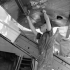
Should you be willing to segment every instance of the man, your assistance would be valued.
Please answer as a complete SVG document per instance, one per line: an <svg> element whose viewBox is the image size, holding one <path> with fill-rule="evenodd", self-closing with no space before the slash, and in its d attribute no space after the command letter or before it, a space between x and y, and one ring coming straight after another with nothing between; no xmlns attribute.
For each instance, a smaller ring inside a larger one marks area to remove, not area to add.
<svg viewBox="0 0 70 70"><path fill-rule="evenodd" d="M40 56L39 56L39 60L38 60L38 70L41 70L41 69L44 70L45 67L45 70L46 70L47 67L49 67L50 70L51 70L51 65L52 65L52 57L53 57L53 46L52 46L52 42L51 42L52 40L51 40L52 39L51 36L52 36L52 28L50 23L50 20L47 14L46 14L46 11L44 10L42 11L44 15L45 21L47 22L43 26L40 27L40 29L43 34L37 33L37 32L31 21L29 16L27 16L27 17L30 27L33 32L36 35L36 37L39 40L39 45L38 45L39 51L40 51ZM48 66L46 67L46 66ZM50 67L49 66L50 66Z"/></svg>
<svg viewBox="0 0 70 70"><path fill-rule="evenodd" d="M37 38L39 42L38 41L38 46L40 54L38 62L38 70L52 70L52 66L53 56L53 41L54 43L53 39L55 39L51 37L53 37L52 28L49 17L46 13L46 10L42 10L43 14L44 14L44 18L46 22L45 24L40 27L40 30L43 34L38 33L32 23L29 16L27 14L26 16L29 23L29 25L32 31L36 36L36 38ZM58 19L57 20L53 20L58 23L59 23L60 26L63 26L67 23L63 24L64 20ZM61 23L62 23L62 24L61 25Z"/></svg>

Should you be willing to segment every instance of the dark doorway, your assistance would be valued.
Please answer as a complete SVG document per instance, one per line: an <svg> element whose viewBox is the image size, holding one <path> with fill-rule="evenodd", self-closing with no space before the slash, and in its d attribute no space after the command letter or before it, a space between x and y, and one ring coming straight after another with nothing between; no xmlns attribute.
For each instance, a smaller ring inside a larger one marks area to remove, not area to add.
<svg viewBox="0 0 70 70"><path fill-rule="evenodd" d="M12 53L4 52L0 51L0 70L15 70L16 65L18 57L18 56Z"/></svg>

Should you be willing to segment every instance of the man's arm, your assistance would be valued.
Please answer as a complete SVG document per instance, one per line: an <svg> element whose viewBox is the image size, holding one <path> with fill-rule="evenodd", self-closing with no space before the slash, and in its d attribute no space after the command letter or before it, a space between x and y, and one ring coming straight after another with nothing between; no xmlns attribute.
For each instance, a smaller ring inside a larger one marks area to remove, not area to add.
<svg viewBox="0 0 70 70"><path fill-rule="evenodd" d="M46 19L46 26L48 31L52 30L51 29L51 25L50 20L48 16L49 15L47 15L45 10L43 10L45 21Z"/></svg>
<svg viewBox="0 0 70 70"><path fill-rule="evenodd" d="M26 6L24 8L24 12L28 21L30 27L32 31L36 36L37 34L36 30L31 21L29 15L28 17L29 12Z"/></svg>
<svg viewBox="0 0 70 70"><path fill-rule="evenodd" d="M29 16L27 16L27 19L29 23L29 25L32 31L36 36L37 34L37 32L31 21Z"/></svg>

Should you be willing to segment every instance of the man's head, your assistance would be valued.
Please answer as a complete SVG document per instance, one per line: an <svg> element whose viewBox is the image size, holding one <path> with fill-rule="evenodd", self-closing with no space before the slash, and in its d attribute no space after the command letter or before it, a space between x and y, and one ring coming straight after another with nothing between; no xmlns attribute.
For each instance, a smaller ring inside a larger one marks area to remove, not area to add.
<svg viewBox="0 0 70 70"><path fill-rule="evenodd" d="M45 33L47 28L46 24L44 24L40 27L40 31L44 33L44 31Z"/></svg>

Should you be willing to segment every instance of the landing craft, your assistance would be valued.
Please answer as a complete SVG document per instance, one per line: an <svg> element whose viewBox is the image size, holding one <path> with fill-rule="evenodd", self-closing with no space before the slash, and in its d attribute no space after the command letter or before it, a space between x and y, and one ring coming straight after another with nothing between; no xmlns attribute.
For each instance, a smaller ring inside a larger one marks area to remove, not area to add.
<svg viewBox="0 0 70 70"><path fill-rule="evenodd" d="M67 24L62 24L58 22L57 20L63 20L61 21L67 20L68 22L68 18L70 13L70 1L68 0L1 0L0 3L1 7L1 11L3 10L5 14L1 14L0 21L0 50L1 50L0 53L0 70L35 70L36 68L36 66L34 65L38 64L34 61L38 61L37 60L39 56L39 51L37 45L38 45L34 39L35 37L31 31L20 30L16 23L21 24L18 26L22 26L20 28L26 27L26 28L30 29L28 23L27 18L26 20L26 16L24 12L24 6L26 6L27 7L29 11L29 15L31 18L32 22L36 28L38 28L42 25L44 24L41 22L45 22L43 18L43 14L41 12L42 9L45 9L46 10L49 17L51 21L52 27L59 27L60 25L61 24L62 26L69 25L69 23ZM62 39L62 36L60 34L57 36L57 40L54 45L53 57L54 59L53 65L53 69L51 70L70 70L70 41L69 39ZM9 18L8 22L7 20L6 22L5 18ZM3 17L8 15L9 13L9 17ZM68 35L69 33L69 27L68 29ZM40 17L41 15L41 19Z"/></svg>

